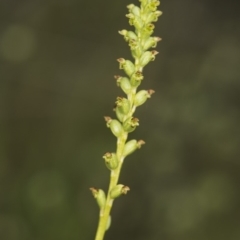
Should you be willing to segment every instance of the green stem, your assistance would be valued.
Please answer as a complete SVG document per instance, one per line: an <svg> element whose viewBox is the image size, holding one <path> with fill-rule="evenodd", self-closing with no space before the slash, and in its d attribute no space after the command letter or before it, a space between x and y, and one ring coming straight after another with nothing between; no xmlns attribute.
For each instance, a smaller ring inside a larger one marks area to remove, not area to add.
<svg viewBox="0 0 240 240"><path fill-rule="evenodd" d="M111 171L110 182L108 190L107 198L106 200L105 207L100 211L99 220L98 226L95 238L95 240L103 240L106 230L108 220L110 216L110 212L113 204L113 200L110 196L110 193L111 189L117 185L121 170L122 164L124 159L122 155L126 140L127 140L128 134L126 133L122 134L118 139L117 142L117 156L120 161L118 166L117 169Z"/></svg>
<svg viewBox="0 0 240 240"><path fill-rule="evenodd" d="M117 147L116 154L118 162L118 165L116 169L112 167L108 168L111 169L110 180L106 201L104 192L100 189L100 193L94 188L91 189L100 207L99 221L97 230L95 240L103 240L106 232L112 206L113 205L114 197L112 190L118 186L124 186L120 184L117 186L124 158L124 157L136 150L137 146L135 149L125 148L125 144L128 137L128 133L134 130L137 125L138 119L132 117L137 107L143 104L150 96L155 91L151 90L147 91L143 90L136 93L137 89L143 78L142 71L143 69L149 62L154 60L157 53L157 51L147 51L151 48L156 47L157 42L161 40L159 37L151 37L154 27L152 22L156 22L158 18L162 13L161 11L157 11L157 7L159 6L160 2L156 0L138 0L142 3L140 8L132 4L128 5L129 14L125 15L129 18L129 23L135 27L135 33L131 31L123 30L119 32L129 44L133 56L135 60L135 64L130 61L119 57L118 61L120 64L120 69L123 69L128 76L127 81L125 77L119 83L123 91L127 94L128 102L130 105L130 112L128 104L124 111L116 113L118 120L115 120L115 125L108 124L110 117L106 117L107 126L111 128L112 132L117 138ZM134 124L132 125L133 129L129 129L127 124L129 124L129 119L133 120ZM127 143L129 148L129 143L136 142L136 140L132 140ZM129 114L123 114L127 112ZM141 140L139 141L145 143Z"/></svg>
<svg viewBox="0 0 240 240"><path fill-rule="evenodd" d="M119 163L118 167L114 170L111 171L109 189L108 187L108 192L105 205L103 209L101 211L100 209L99 221L97 230L95 240L103 240L106 230L108 220L110 216L111 209L113 204L113 200L110 196L110 191L117 185L121 170L124 159L123 155L123 151L126 141L128 137L128 133L124 132L117 140L117 148L116 152ZM133 105L134 97L136 93L136 89L133 89L131 93L127 95L131 105L131 111L128 112L130 113L126 115L125 118L126 119L131 116L132 116L135 111L135 106Z"/></svg>

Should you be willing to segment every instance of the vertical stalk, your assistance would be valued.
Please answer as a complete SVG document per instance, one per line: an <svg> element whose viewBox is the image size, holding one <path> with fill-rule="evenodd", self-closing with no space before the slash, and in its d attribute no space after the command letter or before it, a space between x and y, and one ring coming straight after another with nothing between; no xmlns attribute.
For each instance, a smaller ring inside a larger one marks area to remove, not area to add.
<svg viewBox="0 0 240 240"><path fill-rule="evenodd" d="M118 159L121 159L120 163L117 168L117 169L111 171L109 189L108 187L108 192L106 200L105 206L100 212L99 217L99 221L97 230L95 240L103 240L107 226L108 221L110 216L110 212L113 204L114 199L111 198L110 193L111 189L113 189L113 187L117 185L120 174L121 169L123 161L124 158L123 158L122 154L125 143L127 139L127 135L129 135L125 133L120 137L118 138L117 145L117 155Z"/></svg>
<svg viewBox="0 0 240 240"><path fill-rule="evenodd" d="M133 4L128 5L129 14L126 15L129 20L129 24L135 28L135 32L131 31L123 30L119 32L129 44L132 55L135 61L126 60L122 58L117 59L120 69L123 69L127 77L116 76L117 84L127 96L127 98L121 97L117 98L115 110L117 119L112 119L109 117L105 117L107 124L117 139L116 153L106 153L103 157L105 160L106 165L110 170L110 181L106 197L103 190L99 189L90 188L100 208L98 228L96 233L95 240L103 240L106 231L109 227L111 218L110 215L112 206L115 198L127 193L130 188L118 183L119 178L123 162L126 157L144 144L143 140L138 141L134 139L127 142L128 136L129 133L134 131L139 124L138 119L133 117L136 108L145 103L147 99L155 92L152 90L141 90L137 92L137 90L143 79L143 69L150 61L154 61L155 57L158 53L157 51L148 51L149 48L154 48L161 39L158 37L151 37L154 29L154 23L162 13L161 11L157 11L157 7L160 5L160 1L156 0L139 0L141 3L141 7L136 6Z"/></svg>

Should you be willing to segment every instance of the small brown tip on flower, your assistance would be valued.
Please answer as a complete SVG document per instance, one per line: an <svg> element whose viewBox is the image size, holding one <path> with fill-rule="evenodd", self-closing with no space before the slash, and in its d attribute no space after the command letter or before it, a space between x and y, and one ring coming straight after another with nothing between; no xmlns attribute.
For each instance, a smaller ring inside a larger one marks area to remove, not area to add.
<svg viewBox="0 0 240 240"><path fill-rule="evenodd" d="M128 186L125 186L121 184L119 184L117 185L111 189L110 193L110 197L113 199L114 199L121 196L122 195L126 195L127 193L130 189Z"/></svg>
<svg viewBox="0 0 240 240"><path fill-rule="evenodd" d="M129 190L130 192L130 188L127 186L123 186L122 189L122 194L126 195Z"/></svg>
<svg viewBox="0 0 240 240"><path fill-rule="evenodd" d="M151 51L151 52L154 56L158 54L159 54L159 52L155 50Z"/></svg>
<svg viewBox="0 0 240 240"><path fill-rule="evenodd" d="M104 116L105 121L108 122L112 120L111 117L107 116Z"/></svg>
<svg viewBox="0 0 240 240"><path fill-rule="evenodd" d="M162 38L158 37L156 37L156 41L159 41L157 42L162 41Z"/></svg>
<svg viewBox="0 0 240 240"><path fill-rule="evenodd" d="M132 117L131 120L132 126L139 126L139 119L134 117Z"/></svg>
<svg viewBox="0 0 240 240"><path fill-rule="evenodd" d="M117 80L122 77L119 75L114 75L114 78Z"/></svg>
<svg viewBox="0 0 240 240"><path fill-rule="evenodd" d="M101 210L105 205L106 199L106 196L103 190L101 189L90 188L90 190L92 193L98 204Z"/></svg>
<svg viewBox="0 0 240 240"><path fill-rule="evenodd" d="M115 153L106 152L103 157L105 161L105 163L107 167L109 170L113 170L117 168L118 166L118 159Z"/></svg>
<svg viewBox="0 0 240 240"><path fill-rule="evenodd" d="M130 4L126 6L128 9L132 9L134 6L134 4Z"/></svg>
<svg viewBox="0 0 240 240"><path fill-rule="evenodd" d="M124 63L125 61L125 59L123 58L119 58L116 60L120 63Z"/></svg>
<svg viewBox="0 0 240 240"><path fill-rule="evenodd" d="M96 196L96 195L98 192L98 190L92 187L88 189L92 192L92 193L95 198Z"/></svg>
<svg viewBox="0 0 240 240"><path fill-rule="evenodd" d="M148 90L149 95L151 95L155 93L155 91L151 89Z"/></svg>
<svg viewBox="0 0 240 240"><path fill-rule="evenodd" d="M146 141L140 140L137 142L138 144L139 149L140 147L146 143L144 142Z"/></svg>
<svg viewBox="0 0 240 240"><path fill-rule="evenodd" d="M119 97L118 95L117 100L116 102L120 101L125 97Z"/></svg>

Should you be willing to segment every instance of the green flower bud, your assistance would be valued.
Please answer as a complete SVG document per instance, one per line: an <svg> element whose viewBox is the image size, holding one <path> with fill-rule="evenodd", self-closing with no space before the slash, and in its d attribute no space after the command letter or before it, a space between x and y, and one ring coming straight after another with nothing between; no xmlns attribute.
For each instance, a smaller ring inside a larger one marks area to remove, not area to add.
<svg viewBox="0 0 240 240"><path fill-rule="evenodd" d="M139 106L143 104L143 102L144 104L146 100L151 97L151 95L156 91L149 89L151 90L145 91L147 90L142 90L136 93L138 94L135 95L134 104L135 106Z"/></svg>
<svg viewBox="0 0 240 240"><path fill-rule="evenodd" d="M148 39L151 34L152 36L155 26L151 23L149 24L148 24L143 28L141 32L142 34L142 38L144 39Z"/></svg>
<svg viewBox="0 0 240 240"><path fill-rule="evenodd" d="M110 196L113 200L114 199L124 194L125 196L130 189L128 186L125 186L121 184L116 185L115 188L114 186L110 192Z"/></svg>
<svg viewBox="0 0 240 240"><path fill-rule="evenodd" d="M145 23L157 22L158 18L158 17L162 15L162 11L154 11L156 12L151 12L146 15Z"/></svg>
<svg viewBox="0 0 240 240"><path fill-rule="evenodd" d="M127 41L132 40L137 40L137 36L134 32L130 31L128 31L124 29L124 30L119 31L119 34L123 35L125 40Z"/></svg>
<svg viewBox="0 0 240 240"><path fill-rule="evenodd" d="M115 76L115 79L117 79L117 85L121 87L121 88L124 92L124 93L128 94L131 93L132 87L130 82L128 78L127 77Z"/></svg>
<svg viewBox="0 0 240 240"><path fill-rule="evenodd" d="M143 67L147 65L150 61L154 61L155 60L155 56L159 53L156 51L146 51L142 56L140 59L140 65Z"/></svg>
<svg viewBox="0 0 240 240"><path fill-rule="evenodd" d="M136 15L132 21L132 25L134 25L134 27L138 30L140 30L144 25L144 23L140 17L137 16Z"/></svg>
<svg viewBox="0 0 240 240"><path fill-rule="evenodd" d="M137 126L139 126L139 119L132 117L128 118L125 122L124 120L123 126L123 128L126 132L130 132L129 133L134 131Z"/></svg>
<svg viewBox="0 0 240 240"><path fill-rule="evenodd" d="M128 31L124 29L120 31L119 32L118 30L119 34L123 35L125 40L128 41L127 33Z"/></svg>
<svg viewBox="0 0 240 240"><path fill-rule="evenodd" d="M133 74L135 70L135 66L134 65L131 61L127 60L124 59L124 58L120 58L116 60L120 63L120 69L123 69L125 72L129 77Z"/></svg>
<svg viewBox="0 0 240 240"><path fill-rule="evenodd" d="M125 15L127 16L125 17L129 18L129 23L132 27L133 24L133 21L135 17L134 14L130 13Z"/></svg>
<svg viewBox="0 0 240 240"><path fill-rule="evenodd" d="M138 72L135 72L132 76L130 80L132 86L134 87L138 87L143 79L144 78L142 72L140 71L136 71Z"/></svg>
<svg viewBox="0 0 240 240"><path fill-rule="evenodd" d="M140 3L141 1L141 6L143 9L148 2L148 0L139 0Z"/></svg>
<svg viewBox="0 0 240 240"><path fill-rule="evenodd" d="M124 114L128 114L130 110L131 105L130 104L129 100L125 98L119 97L117 97L116 105L119 110Z"/></svg>
<svg viewBox="0 0 240 240"><path fill-rule="evenodd" d="M134 40L138 40L138 38L136 34L132 31L128 31L127 33L127 37L130 39Z"/></svg>
<svg viewBox="0 0 240 240"><path fill-rule="evenodd" d="M158 6L160 5L160 1L153 1L151 2L147 5L147 8L152 11L156 11Z"/></svg>
<svg viewBox="0 0 240 240"><path fill-rule="evenodd" d="M135 50L139 47L139 43L136 41L132 39L130 40L129 41L129 46L131 50ZM133 54L136 55L138 54Z"/></svg>
<svg viewBox="0 0 240 240"><path fill-rule="evenodd" d="M105 117L105 121L107 122L107 127L109 127L114 135L117 137L120 137L123 132L123 129L121 124L118 120L112 119L109 117Z"/></svg>
<svg viewBox="0 0 240 240"><path fill-rule="evenodd" d="M124 115L120 109L116 107L115 109L114 107L114 110L119 121L122 122L123 122L125 115L125 113Z"/></svg>
<svg viewBox="0 0 240 240"><path fill-rule="evenodd" d="M153 54L149 51L148 51L144 52L145 53L141 56L140 61L140 65L143 67L149 63L152 59L153 58Z"/></svg>
<svg viewBox="0 0 240 240"><path fill-rule="evenodd" d="M117 168L119 163L118 159L115 153L110 153L108 152L104 154L103 158L105 159L105 163L107 167L109 170L113 170Z"/></svg>
<svg viewBox="0 0 240 240"><path fill-rule="evenodd" d="M131 140L129 141L125 144L123 152L123 156L125 157L132 153L137 149L140 149L143 144L144 144L146 143L142 140L137 141L135 140Z"/></svg>
<svg viewBox="0 0 240 240"><path fill-rule="evenodd" d="M144 42L143 46L143 50L145 51L149 49L149 48L153 48L157 46L157 42L158 42L162 39L158 37L150 37Z"/></svg>
<svg viewBox="0 0 240 240"><path fill-rule="evenodd" d="M139 7L134 5L135 4L131 4L126 7L128 8L130 13L134 14L136 16L140 16L140 8Z"/></svg>
<svg viewBox="0 0 240 240"><path fill-rule="evenodd" d="M91 191L98 204L101 210L105 205L106 199L106 196L103 190L101 189L90 188Z"/></svg>
<svg viewBox="0 0 240 240"><path fill-rule="evenodd" d="M144 52L140 43L135 41L136 42L131 41L130 43L129 41L129 44L133 58L138 59L139 59L139 58L142 54Z"/></svg>
<svg viewBox="0 0 240 240"><path fill-rule="evenodd" d="M144 22L142 21L141 17L132 13L130 13L125 16L128 18L129 18L129 23L130 25L134 25L135 28L139 30L144 26Z"/></svg>

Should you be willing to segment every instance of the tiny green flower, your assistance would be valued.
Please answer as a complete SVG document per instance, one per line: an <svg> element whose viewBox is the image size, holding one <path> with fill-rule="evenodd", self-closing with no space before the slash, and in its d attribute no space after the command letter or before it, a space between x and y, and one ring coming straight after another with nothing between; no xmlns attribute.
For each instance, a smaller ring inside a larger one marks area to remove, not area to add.
<svg viewBox="0 0 240 240"><path fill-rule="evenodd" d="M144 77L141 71L138 71L134 73L131 78L130 81L132 85L132 86L137 87L141 84L141 82L144 78Z"/></svg>
<svg viewBox="0 0 240 240"><path fill-rule="evenodd" d="M162 13L161 11L156 11L154 12L146 12L142 17L144 20L146 24L153 22L156 22L158 19L160 15L161 17Z"/></svg>
<svg viewBox="0 0 240 240"><path fill-rule="evenodd" d="M136 16L140 16L141 11L139 7L134 5L135 4L131 4L126 7L129 9L129 12Z"/></svg>
<svg viewBox="0 0 240 240"><path fill-rule="evenodd" d="M151 97L151 95L156 91L149 89L151 90L145 91L147 90L142 90L138 92L135 96L134 103L135 106L139 106L145 103L147 99Z"/></svg>
<svg viewBox="0 0 240 240"><path fill-rule="evenodd" d="M117 137L120 137L123 132L123 129L121 124L118 120L112 119L109 117L105 117L105 121L107 122L107 127L109 127L114 135Z"/></svg>
<svg viewBox="0 0 240 240"><path fill-rule="evenodd" d="M150 23L146 25L145 25L142 30L141 32L142 34L142 38L146 41L153 33L155 27L154 24Z"/></svg>
<svg viewBox="0 0 240 240"><path fill-rule="evenodd" d="M120 34L124 36L124 38L126 41L133 40L137 41L138 37L137 36L133 31L122 30L118 32L120 33Z"/></svg>
<svg viewBox="0 0 240 240"><path fill-rule="evenodd" d="M132 19L132 24L137 30L141 30L141 29L144 25L144 23L142 19L140 17L136 16Z"/></svg>
<svg viewBox="0 0 240 240"><path fill-rule="evenodd" d="M144 42L143 46L143 50L148 50L150 48L155 48L157 46L157 42L161 41L161 38L157 37L150 37Z"/></svg>
<svg viewBox="0 0 240 240"><path fill-rule="evenodd" d="M155 60L155 56L159 53L158 52L153 50L154 51L146 51L142 56L140 59L140 63L141 67L143 67L147 65L150 61L154 61Z"/></svg>
<svg viewBox="0 0 240 240"><path fill-rule="evenodd" d="M135 130L138 125L139 127L139 119L132 117L128 118L125 122L124 120L123 126L123 129L127 132L129 133L134 131Z"/></svg>
<svg viewBox="0 0 240 240"><path fill-rule="evenodd" d="M124 58L120 58L116 60L120 63L120 69L123 69L128 76L131 77L131 76L134 72L135 71L135 67L133 63L129 60L125 60Z"/></svg>
<svg viewBox="0 0 240 240"><path fill-rule="evenodd" d="M152 11L156 11L158 6L160 5L160 1L149 1L148 6L147 4L147 8L151 10Z"/></svg>
<svg viewBox="0 0 240 240"><path fill-rule="evenodd" d="M143 144L144 144L146 143L142 140L136 141L138 140L131 140L129 141L125 144L123 152L123 156L125 157L129 155L135 151L135 150L140 149Z"/></svg>
<svg viewBox="0 0 240 240"><path fill-rule="evenodd" d="M117 80L117 85L121 87L121 88L124 92L124 93L128 94L131 93L132 89L132 86L128 78L127 77L115 76L115 77Z"/></svg>
<svg viewBox="0 0 240 240"><path fill-rule="evenodd" d="M128 186L125 186L121 184L116 185L112 190L111 189L110 196L113 200L114 199L121 196L122 195L126 195L127 193L130 189Z"/></svg>
<svg viewBox="0 0 240 240"><path fill-rule="evenodd" d="M100 208L100 209L104 208L106 200L106 196L103 190L101 189L90 188L91 191L98 204Z"/></svg>
<svg viewBox="0 0 240 240"><path fill-rule="evenodd" d="M117 168L119 163L118 159L115 153L110 153L108 152L104 154L103 158L105 159L105 163L107 167L109 170L113 170Z"/></svg>
<svg viewBox="0 0 240 240"><path fill-rule="evenodd" d="M125 117L125 113L124 115L121 110L117 107L116 106L113 110L115 111L117 117L120 122L123 122Z"/></svg>
<svg viewBox="0 0 240 240"><path fill-rule="evenodd" d="M117 97L116 106L122 114L126 114L125 115L129 113L131 106L131 104L129 100L125 98L119 97Z"/></svg>

